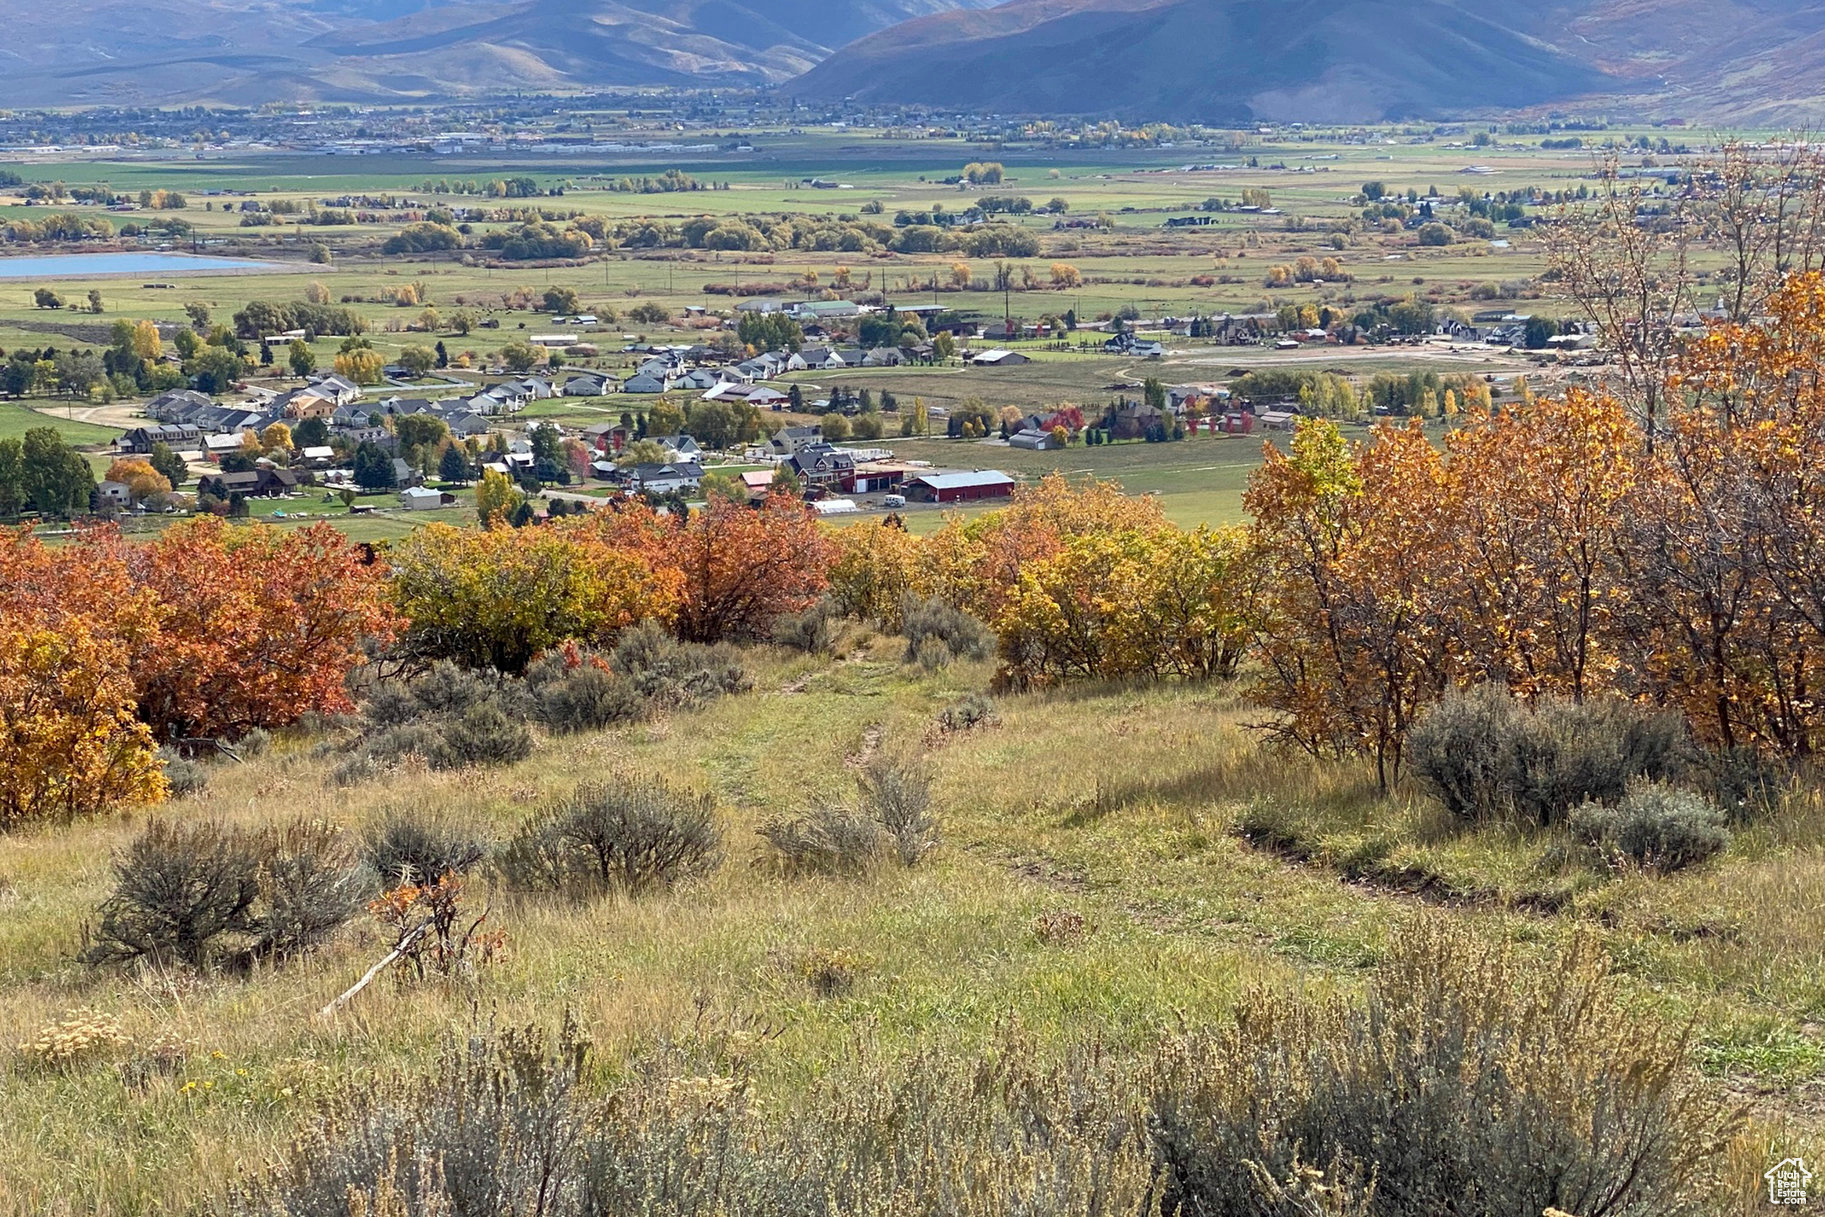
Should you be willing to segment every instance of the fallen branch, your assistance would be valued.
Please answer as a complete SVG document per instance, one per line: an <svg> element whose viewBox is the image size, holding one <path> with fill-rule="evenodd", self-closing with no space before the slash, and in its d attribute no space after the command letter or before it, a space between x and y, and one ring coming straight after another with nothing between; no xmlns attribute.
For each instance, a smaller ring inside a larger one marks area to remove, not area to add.
<svg viewBox="0 0 1825 1217"><path fill-rule="evenodd" d="M431 922L425 921L406 934L389 954L375 964L352 986L330 1002L318 1012L318 1017L324 1019L331 1017L337 1010L355 997L383 971L408 953L431 927Z"/></svg>

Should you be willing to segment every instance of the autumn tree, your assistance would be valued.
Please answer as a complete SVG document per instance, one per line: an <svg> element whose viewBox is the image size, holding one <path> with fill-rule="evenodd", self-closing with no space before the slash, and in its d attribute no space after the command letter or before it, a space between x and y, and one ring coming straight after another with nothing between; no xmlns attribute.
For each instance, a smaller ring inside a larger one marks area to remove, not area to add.
<svg viewBox="0 0 1825 1217"><path fill-rule="evenodd" d="M416 531L393 550L392 598L406 624L399 640L399 652L415 660L449 659L464 665L518 673L537 655L571 639L593 644L606 643L619 629L650 617L668 620L677 600L677 573L616 545L611 538L579 521L574 529L567 524L525 529L463 530L435 524Z"/></svg>
<svg viewBox="0 0 1825 1217"><path fill-rule="evenodd" d="M758 511L724 502L710 505L679 527L672 545L675 564L684 578L677 628L684 640L701 642L768 637L777 617L809 608L827 586L832 547L819 528L814 514L800 502L775 494Z"/></svg>
<svg viewBox="0 0 1825 1217"><path fill-rule="evenodd" d="M51 628L10 612L0 619L0 832L36 822L63 820L122 804L153 802L163 798L167 790L150 731L135 715L135 688L120 643L96 636L88 622L76 617Z"/></svg>
<svg viewBox="0 0 1825 1217"><path fill-rule="evenodd" d="M132 501L138 503L153 495L169 493L172 489L171 482L147 460L142 458L119 458L112 462L105 476L106 480L126 485Z"/></svg>

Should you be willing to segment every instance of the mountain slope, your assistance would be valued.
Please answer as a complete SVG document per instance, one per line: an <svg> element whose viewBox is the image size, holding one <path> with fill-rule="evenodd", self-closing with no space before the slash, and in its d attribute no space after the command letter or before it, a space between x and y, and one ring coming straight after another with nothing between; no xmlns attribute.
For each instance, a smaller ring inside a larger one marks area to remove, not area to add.
<svg viewBox="0 0 1825 1217"><path fill-rule="evenodd" d="M29 0L0 0L0 21L9 33L0 48L0 105L165 104L200 101L252 104L276 100L383 101L410 97L624 86L761 85L783 81L805 71L840 46L900 21L993 0L583 0L311 0L290 4L269 0L83 0L52 6Z"/></svg>
<svg viewBox="0 0 1825 1217"><path fill-rule="evenodd" d="M1482 18L1446 0L1358 0L1348 5L1302 0L1272 6L1238 0L1018 0L995 11L930 17L866 38L827 60L789 87L807 98L922 103L988 110L1080 112L1224 122L1271 118L1353 121L1437 113L1466 108L1509 108L1590 91L1607 83L1601 71L1520 32Z"/></svg>
<svg viewBox="0 0 1825 1217"><path fill-rule="evenodd" d="M1347 121L1484 113L1570 102L1739 123L1817 121L1825 111L1825 0L1549 0L1504 8L1453 0L1359 0L1343 5L1297 0L1271 6L1251 0L1015 0L993 11L937 14L870 36L825 61L788 87L807 99L922 104L997 112L1110 114L1130 118Z"/></svg>

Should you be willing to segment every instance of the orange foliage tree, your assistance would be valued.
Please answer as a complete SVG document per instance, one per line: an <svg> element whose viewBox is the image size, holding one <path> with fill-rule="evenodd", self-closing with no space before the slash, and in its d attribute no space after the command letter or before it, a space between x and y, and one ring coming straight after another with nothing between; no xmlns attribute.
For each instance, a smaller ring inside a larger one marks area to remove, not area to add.
<svg viewBox="0 0 1825 1217"><path fill-rule="evenodd" d="M673 530L669 546L673 563L684 579L676 629L683 639L700 642L766 637L779 615L801 611L815 602L827 587L833 547L806 506L785 495L771 495L758 511L726 502L713 503Z"/></svg>
<svg viewBox="0 0 1825 1217"><path fill-rule="evenodd" d="M364 642L390 638L395 622L383 589L384 570L368 561L364 549L326 523L289 533L263 526L232 528L211 516L174 526L150 545L120 547L117 536L109 540L137 584L155 594L162 610L158 633L134 648L131 657L141 716L161 738L235 738L253 729L288 726L308 712L337 713L353 708L346 687L349 674L364 659Z"/></svg>

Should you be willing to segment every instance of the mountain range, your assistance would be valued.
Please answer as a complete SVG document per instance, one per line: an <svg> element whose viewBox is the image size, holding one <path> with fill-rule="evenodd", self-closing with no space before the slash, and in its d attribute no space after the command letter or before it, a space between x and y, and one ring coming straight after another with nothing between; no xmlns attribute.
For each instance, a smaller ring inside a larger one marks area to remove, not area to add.
<svg viewBox="0 0 1825 1217"><path fill-rule="evenodd" d="M1083 114L1225 123L1272 120L1343 121L1455 116L1552 107L1608 108L1727 124L1816 122L1825 119L1825 0L1540 0L1507 8L1458 0L926 0L225 0L0 0L0 106L403 100L639 86L777 86L808 101L923 105L1003 114Z"/></svg>

